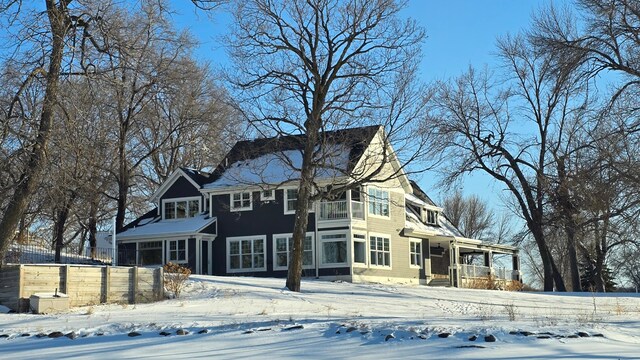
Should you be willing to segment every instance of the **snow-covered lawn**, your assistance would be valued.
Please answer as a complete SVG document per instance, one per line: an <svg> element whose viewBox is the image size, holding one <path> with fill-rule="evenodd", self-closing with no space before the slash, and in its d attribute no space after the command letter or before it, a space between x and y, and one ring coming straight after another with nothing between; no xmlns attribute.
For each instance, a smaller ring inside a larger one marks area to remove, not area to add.
<svg viewBox="0 0 640 360"><path fill-rule="evenodd" d="M77 358L150 358L247 358L257 356L272 358L401 358L498 358L503 359L526 358L640 358L640 297L636 294L561 294L521 293L412 286L343 283L311 280L303 281L301 294L284 290L284 279L193 276L181 298L152 304L110 305L76 308L63 315L0 314L0 359ZM51 338L44 336L56 331L75 334L76 338ZM496 342L485 342L485 336L494 335ZM175 335L179 329L187 330L187 335ZM590 337L574 337L580 332ZM477 341L468 340L475 334ZM135 331L140 336L128 336Z"/></svg>

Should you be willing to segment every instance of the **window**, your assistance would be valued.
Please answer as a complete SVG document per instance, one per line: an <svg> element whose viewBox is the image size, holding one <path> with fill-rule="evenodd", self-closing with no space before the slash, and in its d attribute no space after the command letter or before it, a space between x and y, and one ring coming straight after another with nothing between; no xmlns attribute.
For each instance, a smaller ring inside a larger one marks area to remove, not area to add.
<svg viewBox="0 0 640 360"><path fill-rule="evenodd" d="M369 214L380 216L389 217L389 192L387 191L374 188L368 188L369 202Z"/></svg>
<svg viewBox="0 0 640 360"><path fill-rule="evenodd" d="M275 190L264 190L260 192L261 196L261 201L270 201L275 200Z"/></svg>
<svg viewBox="0 0 640 360"><path fill-rule="evenodd" d="M436 211L431 210L427 210L426 213L427 214L426 219L427 224L431 224L436 225L438 224L438 212Z"/></svg>
<svg viewBox="0 0 640 360"><path fill-rule="evenodd" d="M390 248L390 242L389 238L378 236L370 236L370 257L371 265L385 267L391 267Z"/></svg>
<svg viewBox="0 0 640 360"><path fill-rule="evenodd" d="M265 236L252 236L254 237L232 238L227 238L227 271L230 272L257 271L266 271L265 260Z"/></svg>
<svg viewBox="0 0 640 360"><path fill-rule="evenodd" d="M285 197L284 206L285 206L284 211L285 214L294 214L296 210L298 197L298 189L292 188L294 189L285 189L284 192ZM311 201L309 204L309 212L313 211L313 204Z"/></svg>
<svg viewBox="0 0 640 360"><path fill-rule="evenodd" d="M293 247L293 238L292 234L282 234L278 235L274 235L274 270L283 270L288 268L289 264L289 257ZM303 243L303 268L313 267L314 264L313 259L314 248L313 243L313 233L307 233Z"/></svg>
<svg viewBox="0 0 640 360"><path fill-rule="evenodd" d="M337 233L333 234L326 234L320 235L321 248L321 263L324 265L343 265L347 263L347 237L346 233Z"/></svg>
<svg viewBox="0 0 640 360"><path fill-rule="evenodd" d="M138 245L138 265L158 265L163 263L162 249L163 249L161 241L154 241L152 242L140 242Z"/></svg>
<svg viewBox="0 0 640 360"><path fill-rule="evenodd" d="M362 234L353 234L353 258L354 264L361 264L366 265L367 261L366 254L366 235Z"/></svg>
<svg viewBox="0 0 640 360"><path fill-rule="evenodd" d="M189 218L197 216L200 212L200 198L189 198L187 199L175 199L163 200L164 208L164 219L176 219Z"/></svg>
<svg viewBox="0 0 640 360"><path fill-rule="evenodd" d="M231 194L231 211L237 211L252 210L252 192L238 192Z"/></svg>
<svg viewBox="0 0 640 360"><path fill-rule="evenodd" d="M421 241L417 240L410 240L409 245L410 243L410 263L412 267L417 267L422 268Z"/></svg>
<svg viewBox="0 0 640 360"><path fill-rule="evenodd" d="M186 240L182 239L183 240L169 240L168 243L169 244L168 249L168 261L173 262L187 262L186 251Z"/></svg>

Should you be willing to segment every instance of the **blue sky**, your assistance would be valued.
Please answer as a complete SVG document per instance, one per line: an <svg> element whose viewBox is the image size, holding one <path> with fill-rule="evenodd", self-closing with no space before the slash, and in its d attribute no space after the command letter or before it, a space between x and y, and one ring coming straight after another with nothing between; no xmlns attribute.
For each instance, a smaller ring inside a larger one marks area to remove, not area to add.
<svg viewBox="0 0 640 360"><path fill-rule="evenodd" d="M530 22L531 15L549 0L411 0L402 15L414 17L426 30L427 36L423 49L423 59L420 71L424 81L443 80L460 74L471 65L478 67L495 64L494 47L496 37L510 33L515 33L527 27ZM177 9L180 14L174 17L179 26L189 27L201 44L195 55L202 60L210 62L213 66L228 65L227 57L219 39L228 29L229 17L221 11L211 16L196 11L186 2ZM465 181L461 188L465 194L476 194L488 202L496 211L502 211L497 194L501 191L501 187L495 185L487 176L476 174ZM434 189L438 174L431 172L425 174L418 181L421 186L436 199L440 199L438 191ZM561 4L566 1L553 1Z"/></svg>

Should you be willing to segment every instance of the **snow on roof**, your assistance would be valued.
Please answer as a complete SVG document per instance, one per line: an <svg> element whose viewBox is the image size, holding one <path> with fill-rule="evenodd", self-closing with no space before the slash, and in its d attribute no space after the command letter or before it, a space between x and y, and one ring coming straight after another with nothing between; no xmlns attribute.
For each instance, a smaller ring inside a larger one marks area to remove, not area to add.
<svg viewBox="0 0 640 360"><path fill-rule="evenodd" d="M117 240L161 236L185 235L197 233L213 223L216 219L215 217L211 218L206 214L202 214L191 218L163 220L159 217L154 218L152 222L147 222L143 225L133 227L117 234Z"/></svg>
<svg viewBox="0 0 640 360"><path fill-rule="evenodd" d="M430 207L431 205L426 203L426 202L415 196L416 195L406 193L405 196L405 200L409 200L408 201L416 204L421 206Z"/></svg>
<svg viewBox="0 0 640 360"><path fill-rule="evenodd" d="M456 228L443 216L439 217L439 226L431 225L426 224L421 221L419 215L417 214L411 209L407 207L405 210L406 215L405 228L411 229L434 234L436 236L454 237L458 237L462 236Z"/></svg>
<svg viewBox="0 0 640 360"><path fill-rule="evenodd" d="M251 159L238 161L232 164L214 181L205 185L203 189L221 189L230 187L247 186L262 184L267 185L277 185L299 179L299 170L302 165L302 153L298 150L287 150L267 154ZM336 144L329 149L321 152L323 166L317 168L315 179L329 179L343 176L348 169L350 149L344 145Z"/></svg>

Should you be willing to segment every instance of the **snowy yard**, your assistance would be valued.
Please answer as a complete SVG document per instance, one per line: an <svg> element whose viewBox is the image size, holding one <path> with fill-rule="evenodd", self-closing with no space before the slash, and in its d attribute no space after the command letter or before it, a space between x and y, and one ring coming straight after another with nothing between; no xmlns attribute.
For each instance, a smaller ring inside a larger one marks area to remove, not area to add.
<svg viewBox="0 0 640 360"><path fill-rule="evenodd" d="M76 308L65 314L49 315L14 314L0 313L0 359L68 358L147 358L151 359L202 358L246 358L262 355L271 358L401 358L496 358L503 359L526 358L640 358L640 297L636 294L553 294L523 293L414 286L399 286L318 281L303 281L301 293L292 293L284 289L284 279L269 279L193 276L181 298L152 304L130 305L106 305ZM70 336L57 338L45 336L57 331ZM489 335L495 336L495 342L485 342ZM187 335L176 335L181 328Z"/></svg>

